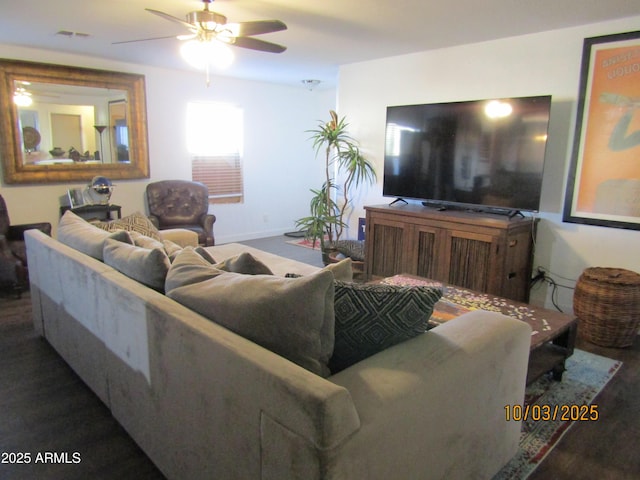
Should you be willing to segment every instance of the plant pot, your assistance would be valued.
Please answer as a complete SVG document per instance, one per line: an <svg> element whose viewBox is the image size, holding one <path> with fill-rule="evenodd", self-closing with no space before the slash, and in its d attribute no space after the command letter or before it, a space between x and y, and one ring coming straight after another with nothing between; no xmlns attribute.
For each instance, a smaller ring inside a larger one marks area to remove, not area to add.
<svg viewBox="0 0 640 480"><path fill-rule="evenodd" d="M340 259L335 258L339 253L337 249L333 247L322 247L322 259L324 266L328 265L332 263L337 263Z"/></svg>

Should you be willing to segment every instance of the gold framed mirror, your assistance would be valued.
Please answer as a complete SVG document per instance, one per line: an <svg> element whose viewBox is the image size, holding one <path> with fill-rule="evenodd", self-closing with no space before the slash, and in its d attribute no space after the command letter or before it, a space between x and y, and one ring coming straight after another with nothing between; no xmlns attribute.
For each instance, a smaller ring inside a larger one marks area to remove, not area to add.
<svg viewBox="0 0 640 480"><path fill-rule="evenodd" d="M96 174L115 179L149 178L149 166L146 107L145 79L143 75L5 59L0 59L0 158L3 168L4 183L58 183L91 180Z"/></svg>

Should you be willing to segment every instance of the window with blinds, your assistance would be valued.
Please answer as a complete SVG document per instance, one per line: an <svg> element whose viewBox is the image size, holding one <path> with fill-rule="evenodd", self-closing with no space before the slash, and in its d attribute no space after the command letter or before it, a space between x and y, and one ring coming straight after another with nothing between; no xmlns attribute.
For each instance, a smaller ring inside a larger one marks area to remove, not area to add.
<svg viewBox="0 0 640 480"><path fill-rule="evenodd" d="M187 120L187 141L192 163L192 180L204 183L209 189L209 203L241 203L243 198L242 152L243 138L243 110L234 105L222 103L202 103L188 103Z"/></svg>

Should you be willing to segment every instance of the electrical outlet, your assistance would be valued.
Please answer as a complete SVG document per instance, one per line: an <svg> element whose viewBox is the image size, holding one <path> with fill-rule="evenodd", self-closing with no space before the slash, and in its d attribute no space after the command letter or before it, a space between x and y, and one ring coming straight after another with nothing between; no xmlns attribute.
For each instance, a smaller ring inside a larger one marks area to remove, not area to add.
<svg viewBox="0 0 640 480"><path fill-rule="evenodd" d="M545 271L540 267L537 267L537 273L531 280L531 286L539 281L543 281L546 277Z"/></svg>

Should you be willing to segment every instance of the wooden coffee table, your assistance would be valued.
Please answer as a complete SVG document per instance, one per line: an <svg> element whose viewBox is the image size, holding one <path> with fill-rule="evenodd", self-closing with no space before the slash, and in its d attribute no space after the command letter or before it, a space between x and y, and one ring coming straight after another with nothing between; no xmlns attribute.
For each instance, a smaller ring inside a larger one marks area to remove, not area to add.
<svg viewBox="0 0 640 480"><path fill-rule="evenodd" d="M530 354L527 378L527 386L545 373L551 372L555 380L560 381L565 370L565 360L573 354L578 324L577 318L555 311L538 307L485 293L481 293L436 281L412 275L401 274L381 280L380 283L400 285L430 285L444 288L443 297L435 306L430 322L435 325L441 324L471 310L481 309L497 312L527 322L532 329Z"/></svg>

